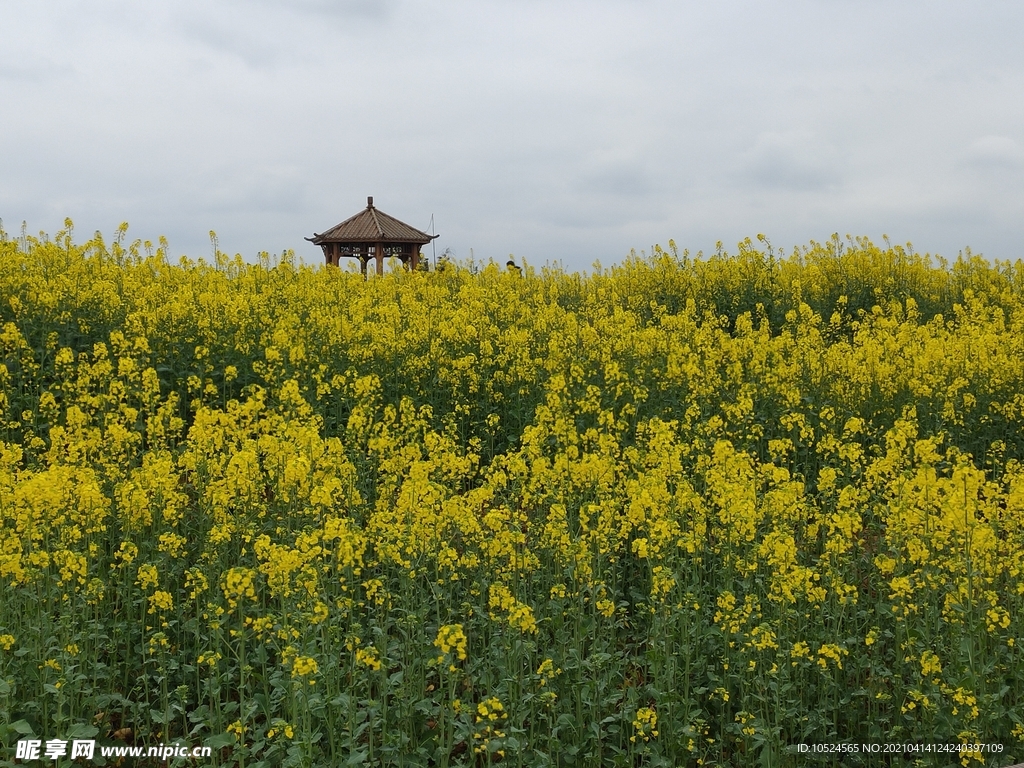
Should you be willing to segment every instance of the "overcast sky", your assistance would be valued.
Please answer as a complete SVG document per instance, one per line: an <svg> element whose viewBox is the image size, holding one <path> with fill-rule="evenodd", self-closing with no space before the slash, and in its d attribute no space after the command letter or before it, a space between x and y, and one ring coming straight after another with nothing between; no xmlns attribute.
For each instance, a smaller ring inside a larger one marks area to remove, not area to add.
<svg viewBox="0 0 1024 768"><path fill-rule="evenodd" d="M294 249L307 263L320 263L320 250L302 240L360 211L371 194L378 208L424 230L434 216L437 252L449 247L459 258L506 260L510 253L535 265L558 261L571 270L610 263L673 237L680 248L708 251L764 232L778 249L846 233L913 243L916 250L953 257L966 246L993 259L1024 259L1024 2L991 0L800 0L692 2L649 0L229 0L31 2L0 0L0 216L8 233L55 231L71 216L79 241L98 228L108 237L123 220L136 238L168 237L173 255L210 256L209 229L217 230L221 249L254 260L258 252Z"/></svg>

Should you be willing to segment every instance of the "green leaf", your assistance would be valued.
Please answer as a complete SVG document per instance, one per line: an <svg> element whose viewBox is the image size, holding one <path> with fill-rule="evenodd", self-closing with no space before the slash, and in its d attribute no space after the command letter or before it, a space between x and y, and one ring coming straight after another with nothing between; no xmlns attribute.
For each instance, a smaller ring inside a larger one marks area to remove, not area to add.
<svg viewBox="0 0 1024 768"><path fill-rule="evenodd" d="M19 734L29 736L35 735L32 726L26 721L23 719L10 724L9 728Z"/></svg>
<svg viewBox="0 0 1024 768"><path fill-rule="evenodd" d="M67 732L63 738L68 739L89 739L94 737L100 732L97 726L87 723L77 723Z"/></svg>
<svg viewBox="0 0 1024 768"><path fill-rule="evenodd" d="M365 761L367 753L364 749L361 751L354 751L349 757L345 764L351 766L361 766Z"/></svg>
<svg viewBox="0 0 1024 768"><path fill-rule="evenodd" d="M208 738L205 740L204 745L215 749L232 746L238 741L234 733L222 733Z"/></svg>

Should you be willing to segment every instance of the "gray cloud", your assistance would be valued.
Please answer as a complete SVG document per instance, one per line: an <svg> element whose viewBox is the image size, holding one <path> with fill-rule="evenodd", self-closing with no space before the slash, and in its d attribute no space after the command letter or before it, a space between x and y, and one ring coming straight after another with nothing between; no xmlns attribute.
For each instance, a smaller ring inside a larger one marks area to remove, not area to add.
<svg viewBox="0 0 1024 768"><path fill-rule="evenodd" d="M592 194L610 197L631 199L646 198L656 190L656 183L649 173L637 165L625 163L607 166L584 176L579 186L581 190Z"/></svg>
<svg viewBox="0 0 1024 768"><path fill-rule="evenodd" d="M504 259L508 253L585 269L598 257L605 265L669 237L696 252L764 231L777 246L824 239L834 231L913 241L922 250L954 253L966 244L995 258L1022 255L1024 107L1024 50L1015 38L1024 24L1024 4L998 1L971 7L948 0L877 2L723 0L714 4L613 0L421 0L316 0L204 3L189 1L63 3L58 13L26 0L5 5L5 28L13 30L0 57L5 109L16 118L0 121L0 217L55 231L71 215L78 231L111 230L127 218L140 238L167 234L175 251L207 254L209 229L217 229L223 249L247 255L292 246L313 262L318 256L301 238L356 213L371 193L383 210L422 228L434 213L441 248Z"/></svg>
<svg viewBox="0 0 1024 768"><path fill-rule="evenodd" d="M969 164L976 167L987 168L1017 169L1024 166L1024 149L1014 140L1006 136L989 135L979 138L971 144L966 153L966 159Z"/></svg>
<svg viewBox="0 0 1024 768"><path fill-rule="evenodd" d="M180 22L179 31L184 38L214 52L238 58L251 68L263 68L272 66L280 60L282 53L278 43L263 36L252 35L248 31L211 18L197 18L188 15Z"/></svg>
<svg viewBox="0 0 1024 768"><path fill-rule="evenodd" d="M73 67L66 63L59 62L46 56L34 55L25 56L9 50L4 54L0 54L0 79L38 85L50 82L73 73Z"/></svg>
<svg viewBox="0 0 1024 768"><path fill-rule="evenodd" d="M752 147L740 156L740 174L745 179L766 187L805 192L817 191L838 186L841 180L835 149L826 141L804 131L770 132L760 134Z"/></svg>
<svg viewBox="0 0 1024 768"><path fill-rule="evenodd" d="M395 0L258 0L259 4L269 6L274 6L289 10L307 13L343 20L372 20L379 21L389 19L396 6Z"/></svg>
<svg viewBox="0 0 1024 768"><path fill-rule="evenodd" d="M256 0L252 2L231 0L223 4L183 4L173 9L181 37L215 52L238 58L251 68L271 68L285 62L292 64L306 60L310 49L317 50L326 32L334 36L334 45L350 42L353 35L373 33L374 28L389 21L395 6L394 0Z"/></svg>

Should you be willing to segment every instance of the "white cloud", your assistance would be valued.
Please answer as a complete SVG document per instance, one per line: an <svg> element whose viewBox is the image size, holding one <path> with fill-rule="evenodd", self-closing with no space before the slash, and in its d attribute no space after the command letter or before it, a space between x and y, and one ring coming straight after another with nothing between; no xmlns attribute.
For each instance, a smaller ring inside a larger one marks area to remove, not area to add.
<svg viewBox="0 0 1024 768"><path fill-rule="evenodd" d="M968 149L966 155L967 162L975 167L988 168L1006 168L1015 169L1024 166L1024 149L1014 140L1006 136L989 135L980 138L973 142Z"/></svg>

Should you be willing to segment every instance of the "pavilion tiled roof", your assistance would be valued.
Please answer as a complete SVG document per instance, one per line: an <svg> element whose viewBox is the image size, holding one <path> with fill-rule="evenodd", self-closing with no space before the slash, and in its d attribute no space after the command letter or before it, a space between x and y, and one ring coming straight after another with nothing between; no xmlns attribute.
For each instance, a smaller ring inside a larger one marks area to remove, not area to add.
<svg viewBox="0 0 1024 768"><path fill-rule="evenodd" d="M342 243L402 242L426 244L436 237L423 232L375 208L370 196L367 208L322 233L315 233L313 238L305 238L316 245L333 242Z"/></svg>

